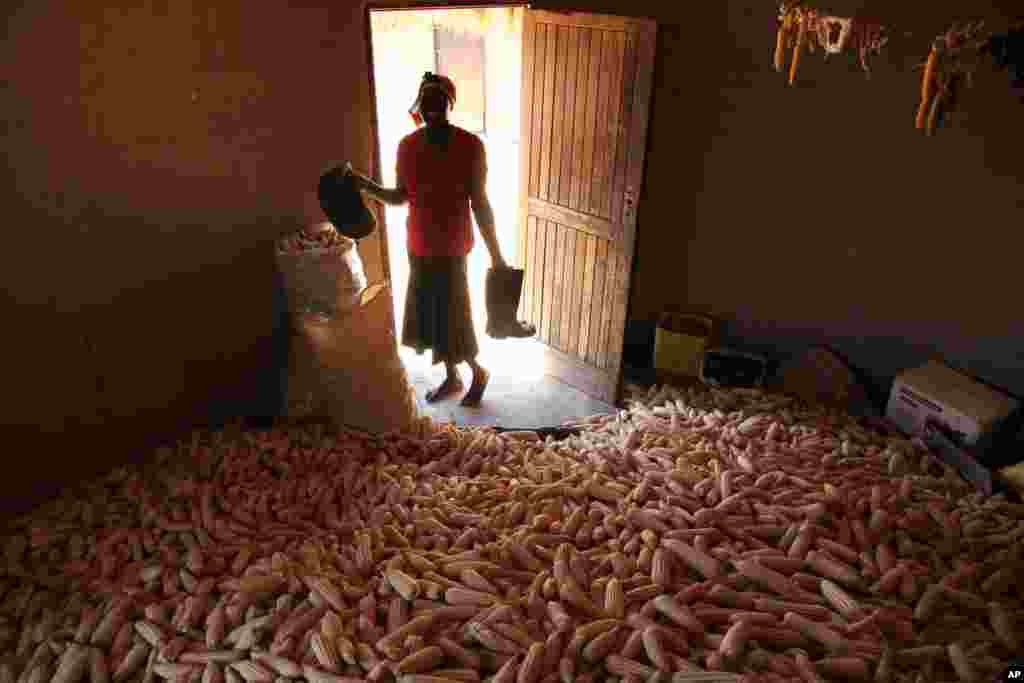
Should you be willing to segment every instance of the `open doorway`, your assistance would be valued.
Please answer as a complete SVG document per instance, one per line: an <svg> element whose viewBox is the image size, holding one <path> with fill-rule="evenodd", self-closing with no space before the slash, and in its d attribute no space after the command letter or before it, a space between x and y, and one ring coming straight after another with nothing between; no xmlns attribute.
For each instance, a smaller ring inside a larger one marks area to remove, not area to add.
<svg viewBox="0 0 1024 683"><path fill-rule="evenodd" d="M397 148L402 138L416 130L408 111L426 70L450 76L458 87L458 100L450 116L451 122L479 136L486 146L488 165L488 194L495 213L497 235L502 253L509 263L521 267L518 262L521 105L520 99L523 8L519 7L461 9L377 10L370 12L373 47L375 87L382 178L385 186L394 187ZM474 233L475 245L469 257L469 273L475 329L480 347L480 362L496 377L515 375L520 381L539 380L543 375L542 349L534 340L491 340L484 332L486 321L484 281L491 259L478 233ZM407 207L384 207L395 308L396 335L401 338L408 274L406 238ZM419 357L413 350L399 346L402 357L413 379L443 371L440 366L431 368L429 352Z"/></svg>
<svg viewBox="0 0 1024 683"><path fill-rule="evenodd" d="M444 73L456 81L459 99L450 117L452 123L481 137L488 156L488 194L495 212L498 239L504 257L515 264L519 225L518 204L520 124L520 94L523 8L516 7L502 8L433 10L376 10L370 12L382 180L388 187L394 186L396 153L400 140L416 129L408 112L425 71ZM490 257L478 234L474 234L476 244L468 259L474 321L481 350L480 361L494 373L503 374L514 365L521 374L541 376L541 364L528 358L535 345L529 342L497 345L485 335L484 280ZM396 334L401 337L408 271L406 240L407 207L385 207L390 265L394 287ZM421 357L402 347L409 369L419 371L429 368L428 354Z"/></svg>
<svg viewBox="0 0 1024 683"><path fill-rule="evenodd" d="M480 136L488 156L488 193L495 212L498 241L506 261L527 271L519 316L538 326L537 339L493 341L485 335L484 281L490 258L477 234L469 260L471 299L482 364L493 373L481 414L459 410L457 401L423 409L429 415L472 423L508 424L509 403L519 403L535 419L512 423L543 425L611 409L620 388L622 347L636 232L636 202L642 181L654 53L655 23L647 19L573 12L557 13L506 6L498 8L387 8L388 0L368 6L381 181L394 187L398 142L416 129L408 111L426 70L452 76L460 93L451 117L453 123ZM408 279L405 207L386 207L385 218L396 327L400 340ZM444 373L443 366L430 366L430 357L399 346L418 397Z"/></svg>

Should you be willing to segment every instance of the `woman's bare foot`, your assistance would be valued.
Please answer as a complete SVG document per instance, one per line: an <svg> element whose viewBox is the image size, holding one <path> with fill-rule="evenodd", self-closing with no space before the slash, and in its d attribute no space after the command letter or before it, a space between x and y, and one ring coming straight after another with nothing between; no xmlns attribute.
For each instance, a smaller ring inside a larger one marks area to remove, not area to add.
<svg viewBox="0 0 1024 683"><path fill-rule="evenodd" d="M428 391L425 396L427 403L434 403L449 398L462 391L464 386L460 378L456 377L447 377L443 383L437 387Z"/></svg>
<svg viewBox="0 0 1024 683"><path fill-rule="evenodd" d="M479 405L489 380L489 372L485 369L478 366L473 373L473 380L469 390L461 402L461 405L465 407L475 407Z"/></svg>

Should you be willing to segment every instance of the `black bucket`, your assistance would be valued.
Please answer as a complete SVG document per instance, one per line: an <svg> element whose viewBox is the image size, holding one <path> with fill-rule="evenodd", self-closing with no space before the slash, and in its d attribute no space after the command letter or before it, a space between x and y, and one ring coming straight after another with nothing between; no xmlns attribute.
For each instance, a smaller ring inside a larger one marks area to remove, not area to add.
<svg viewBox="0 0 1024 683"><path fill-rule="evenodd" d="M366 205L356 186L350 163L332 168L321 176L318 185L318 197L322 210L338 232L349 238L358 240L370 235L377 227L376 215Z"/></svg>

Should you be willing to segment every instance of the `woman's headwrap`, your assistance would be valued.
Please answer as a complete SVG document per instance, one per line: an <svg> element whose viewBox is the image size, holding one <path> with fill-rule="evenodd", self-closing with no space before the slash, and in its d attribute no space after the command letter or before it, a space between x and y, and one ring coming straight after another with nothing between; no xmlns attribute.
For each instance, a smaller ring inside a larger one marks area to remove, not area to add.
<svg viewBox="0 0 1024 683"><path fill-rule="evenodd" d="M448 99L449 109L453 108L456 98L456 89L452 80L447 77L426 72L421 83L416 99L409 112L417 126L423 124L423 119L420 113L421 100L425 92L430 88L437 88L441 90Z"/></svg>

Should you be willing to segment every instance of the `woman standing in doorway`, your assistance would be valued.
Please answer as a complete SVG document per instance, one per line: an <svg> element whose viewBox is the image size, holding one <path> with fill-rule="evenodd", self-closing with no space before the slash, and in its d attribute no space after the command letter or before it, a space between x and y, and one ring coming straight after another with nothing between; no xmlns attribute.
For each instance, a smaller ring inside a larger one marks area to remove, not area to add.
<svg viewBox="0 0 1024 683"><path fill-rule="evenodd" d="M384 188L363 175L356 175L358 188L372 198L390 205L410 204L407 227L410 274L401 342L421 354L428 349L432 350L434 364L444 362L448 376L441 385L427 392L426 401L434 402L453 396L464 389L457 365L466 362L474 373L471 386L461 402L465 406L479 405L490 375L476 360L479 350L473 326L466 259L474 244L471 210L496 269L508 269L496 237L494 215L486 191L487 164L483 143L477 136L447 121L456 98L455 86L450 78L426 73L410 113L417 125L426 124L400 141L397 156L397 188ZM536 334L532 326L515 322L511 328L499 331L505 336L526 337Z"/></svg>

